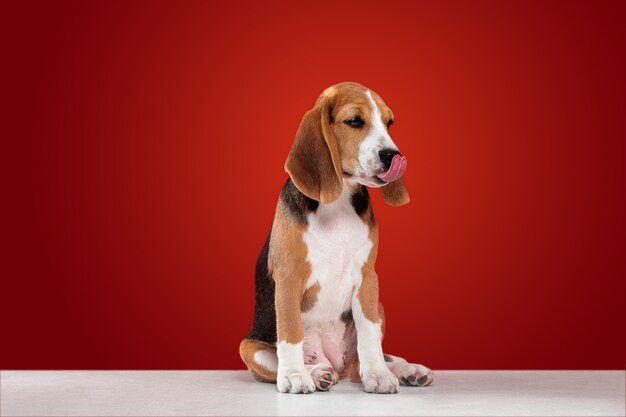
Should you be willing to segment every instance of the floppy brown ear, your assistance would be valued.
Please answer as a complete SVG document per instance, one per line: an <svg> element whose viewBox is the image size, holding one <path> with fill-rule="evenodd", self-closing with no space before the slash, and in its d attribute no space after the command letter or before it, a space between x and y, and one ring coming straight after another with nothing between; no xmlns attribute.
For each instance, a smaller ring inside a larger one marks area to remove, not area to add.
<svg viewBox="0 0 626 417"><path fill-rule="evenodd" d="M285 169L298 189L307 196L323 204L332 203L340 197L343 187L339 154L336 140L330 128L330 108L329 99L323 98L318 102L314 108L305 114L298 131L294 142L285 164Z"/></svg>
<svg viewBox="0 0 626 417"><path fill-rule="evenodd" d="M385 202L390 205L395 206L401 206L410 202L410 198L405 186L402 177L392 182L381 188L382 195Z"/></svg>

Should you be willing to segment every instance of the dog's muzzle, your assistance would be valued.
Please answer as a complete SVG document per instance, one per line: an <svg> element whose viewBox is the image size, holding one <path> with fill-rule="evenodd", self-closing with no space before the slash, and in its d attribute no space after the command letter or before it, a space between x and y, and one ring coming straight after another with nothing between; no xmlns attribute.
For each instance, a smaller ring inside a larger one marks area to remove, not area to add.
<svg viewBox="0 0 626 417"><path fill-rule="evenodd" d="M379 152L379 156L384 165L386 171L382 174L377 175L378 179L385 182L391 182L396 180L403 175L407 168L407 157L400 155L399 151L390 149L384 149Z"/></svg>

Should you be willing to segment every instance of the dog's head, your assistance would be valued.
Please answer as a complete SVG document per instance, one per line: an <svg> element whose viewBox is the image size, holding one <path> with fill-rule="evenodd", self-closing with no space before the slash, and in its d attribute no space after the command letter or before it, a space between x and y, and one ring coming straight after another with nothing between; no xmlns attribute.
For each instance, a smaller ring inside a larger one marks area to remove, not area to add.
<svg viewBox="0 0 626 417"><path fill-rule="evenodd" d="M326 89L317 100L314 108L305 114L286 162L285 168L297 188L307 196L324 204L330 203L338 199L343 189L342 177L369 187L381 187L384 200L391 205L402 205L409 202L409 197L401 177L406 167L406 158L402 156L389 134L389 128L394 120L393 113L376 93L357 83L345 82Z"/></svg>

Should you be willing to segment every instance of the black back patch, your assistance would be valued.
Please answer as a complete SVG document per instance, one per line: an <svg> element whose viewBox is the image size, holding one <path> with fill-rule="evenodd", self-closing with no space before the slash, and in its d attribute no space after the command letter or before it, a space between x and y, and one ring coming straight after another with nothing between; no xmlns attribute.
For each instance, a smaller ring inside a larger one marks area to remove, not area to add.
<svg viewBox="0 0 626 417"><path fill-rule="evenodd" d="M277 336L276 331L275 290L275 283L268 267L268 257L271 232L270 232L259 256L257 261L255 279L255 286L256 294L253 324L248 336L249 339L260 340L272 344L276 343Z"/></svg>

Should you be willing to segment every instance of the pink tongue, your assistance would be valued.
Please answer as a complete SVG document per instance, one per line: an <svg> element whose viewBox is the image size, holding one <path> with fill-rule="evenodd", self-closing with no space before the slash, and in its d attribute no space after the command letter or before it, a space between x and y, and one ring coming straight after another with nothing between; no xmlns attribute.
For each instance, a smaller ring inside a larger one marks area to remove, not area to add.
<svg viewBox="0 0 626 417"><path fill-rule="evenodd" d="M376 176L381 180L387 182L391 182L399 178L403 175L406 170L407 166L407 161L406 157L398 154L393 157L390 167L386 173Z"/></svg>

